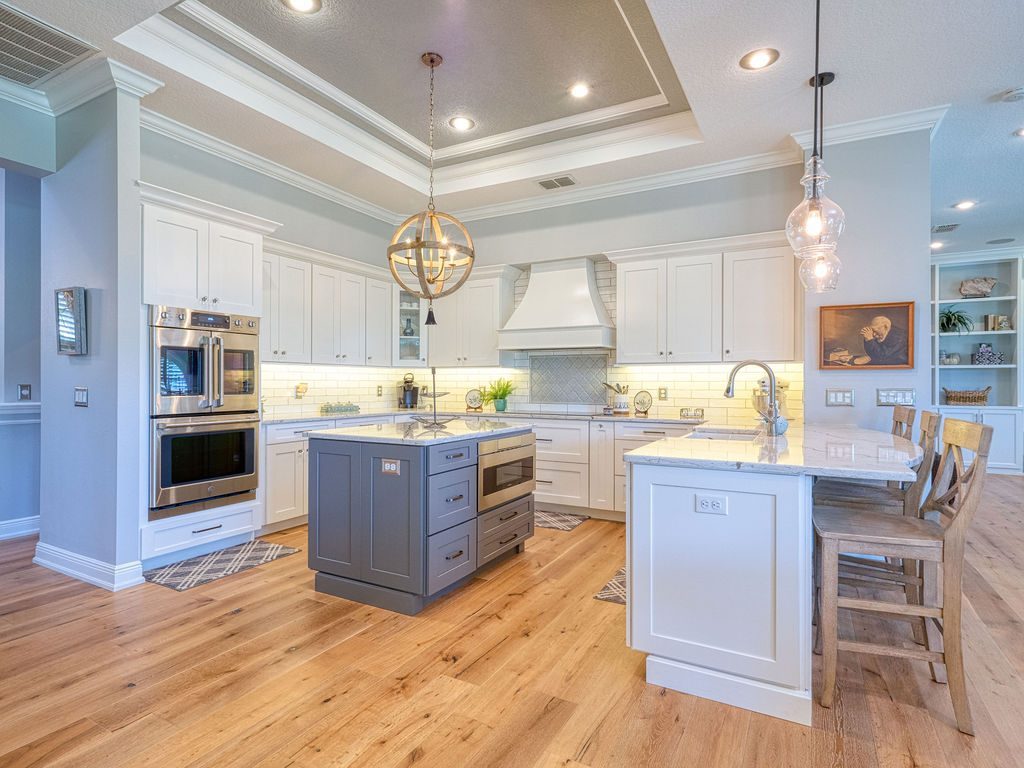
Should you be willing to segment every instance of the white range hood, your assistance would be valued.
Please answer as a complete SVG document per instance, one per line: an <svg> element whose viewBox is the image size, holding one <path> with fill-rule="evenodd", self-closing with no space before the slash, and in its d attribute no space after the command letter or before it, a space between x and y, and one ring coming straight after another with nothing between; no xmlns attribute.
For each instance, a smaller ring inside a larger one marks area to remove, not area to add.
<svg viewBox="0 0 1024 768"><path fill-rule="evenodd" d="M506 325L498 331L498 349L505 350L599 348L604 349L614 348L615 332L598 290L593 261L584 257L532 264L527 292Z"/></svg>

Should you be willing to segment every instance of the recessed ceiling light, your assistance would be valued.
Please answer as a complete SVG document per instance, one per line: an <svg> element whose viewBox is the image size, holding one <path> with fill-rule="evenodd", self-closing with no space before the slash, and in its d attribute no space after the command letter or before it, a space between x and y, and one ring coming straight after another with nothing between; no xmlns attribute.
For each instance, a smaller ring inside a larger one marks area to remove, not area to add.
<svg viewBox="0 0 1024 768"><path fill-rule="evenodd" d="M931 250L937 250L941 249L945 244L940 241L934 241L930 243Z"/></svg>
<svg viewBox="0 0 1024 768"><path fill-rule="evenodd" d="M779 57L779 51L772 48L762 48L748 52L740 59L739 63L742 68L749 70L762 70L772 65Z"/></svg>
<svg viewBox="0 0 1024 768"><path fill-rule="evenodd" d="M295 12L306 14L314 14L321 10L321 0L281 0L284 5Z"/></svg>
<svg viewBox="0 0 1024 768"><path fill-rule="evenodd" d="M964 200L957 203L953 206L955 209L963 211L968 210L976 206L976 201L970 200Z"/></svg>
<svg viewBox="0 0 1024 768"><path fill-rule="evenodd" d="M449 125L455 130L461 132L468 131L475 127L475 122L469 118L464 116L455 116L449 120Z"/></svg>
<svg viewBox="0 0 1024 768"><path fill-rule="evenodd" d="M579 82L571 86L569 90L570 95L576 98L584 98L590 93L590 89L589 85L583 82Z"/></svg>
<svg viewBox="0 0 1024 768"><path fill-rule="evenodd" d="M1020 128L1013 132L1015 136L1024 138L1024 127Z"/></svg>

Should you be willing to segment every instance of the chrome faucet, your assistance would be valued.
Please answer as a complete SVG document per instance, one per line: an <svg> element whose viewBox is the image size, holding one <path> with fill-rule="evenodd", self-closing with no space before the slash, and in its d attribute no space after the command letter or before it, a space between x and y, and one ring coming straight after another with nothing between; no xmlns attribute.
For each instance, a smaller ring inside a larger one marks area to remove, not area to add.
<svg viewBox="0 0 1024 768"><path fill-rule="evenodd" d="M779 436L785 433L789 423L781 414L779 402L777 396L777 389L775 375L771 368L763 362L755 360L745 360L734 366L729 375L727 385L724 392L725 398L733 398L735 389L735 377L739 370L750 365L760 367L766 372L768 380L768 403L765 411L761 411L755 404L755 408L766 424L766 434L770 436Z"/></svg>

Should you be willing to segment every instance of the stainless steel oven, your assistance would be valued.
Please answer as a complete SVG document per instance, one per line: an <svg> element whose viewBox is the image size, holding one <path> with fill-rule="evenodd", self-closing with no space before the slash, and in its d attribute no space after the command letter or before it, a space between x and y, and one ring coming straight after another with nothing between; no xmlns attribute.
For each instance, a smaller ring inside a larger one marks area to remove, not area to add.
<svg viewBox="0 0 1024 768"><path fill-rule="evenodd" d="M151 413L152 417L224 412L258 412L259 405L259 318L238 316L163 306L151 306L150 311L151 341L151 380L152 384Z"/></svg>
<svg viewBox="0 0 1024 768"><path fill-rule="evenodd" d="M258 460L259 414L226 415L228 414L154 418L151 422L151 491L149 516L152 520L253 499L258 485Z"/></svg>
<svg viewBox="0 0 1024 768"><path fill-rule="evenodd" d="M530 433L483 441L478 444L478 511L482 513L499 505L533 492L535 488L535 435Z"/></svg>

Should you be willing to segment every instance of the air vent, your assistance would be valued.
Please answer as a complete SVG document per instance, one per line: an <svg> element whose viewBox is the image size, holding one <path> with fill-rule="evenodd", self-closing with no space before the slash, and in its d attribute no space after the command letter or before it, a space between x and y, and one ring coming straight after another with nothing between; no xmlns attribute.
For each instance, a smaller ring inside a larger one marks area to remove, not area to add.
<svg viewBox="0 0 1024 768"><path fill-rule="evenodd" d="M36 87L44 80L74 64L93 53L95 49L0 2L0 76L25 86Z"/></svg>
<svg viewBox="0 0 1024 768"><path fill-rule="evenodd" d="M960 225L959 223L954 223L950 224L937 225L933 226L931 230L932 234L939 234L952 232L956 230Z"/></svg>
<svg viewBox="0 0 1024 768"><path fill-rule="evenodd" d="M546 190L552 190L576 185L576 180L570 176L562 176L554 178L541 180L538 182L541 187Z"/></svg>

